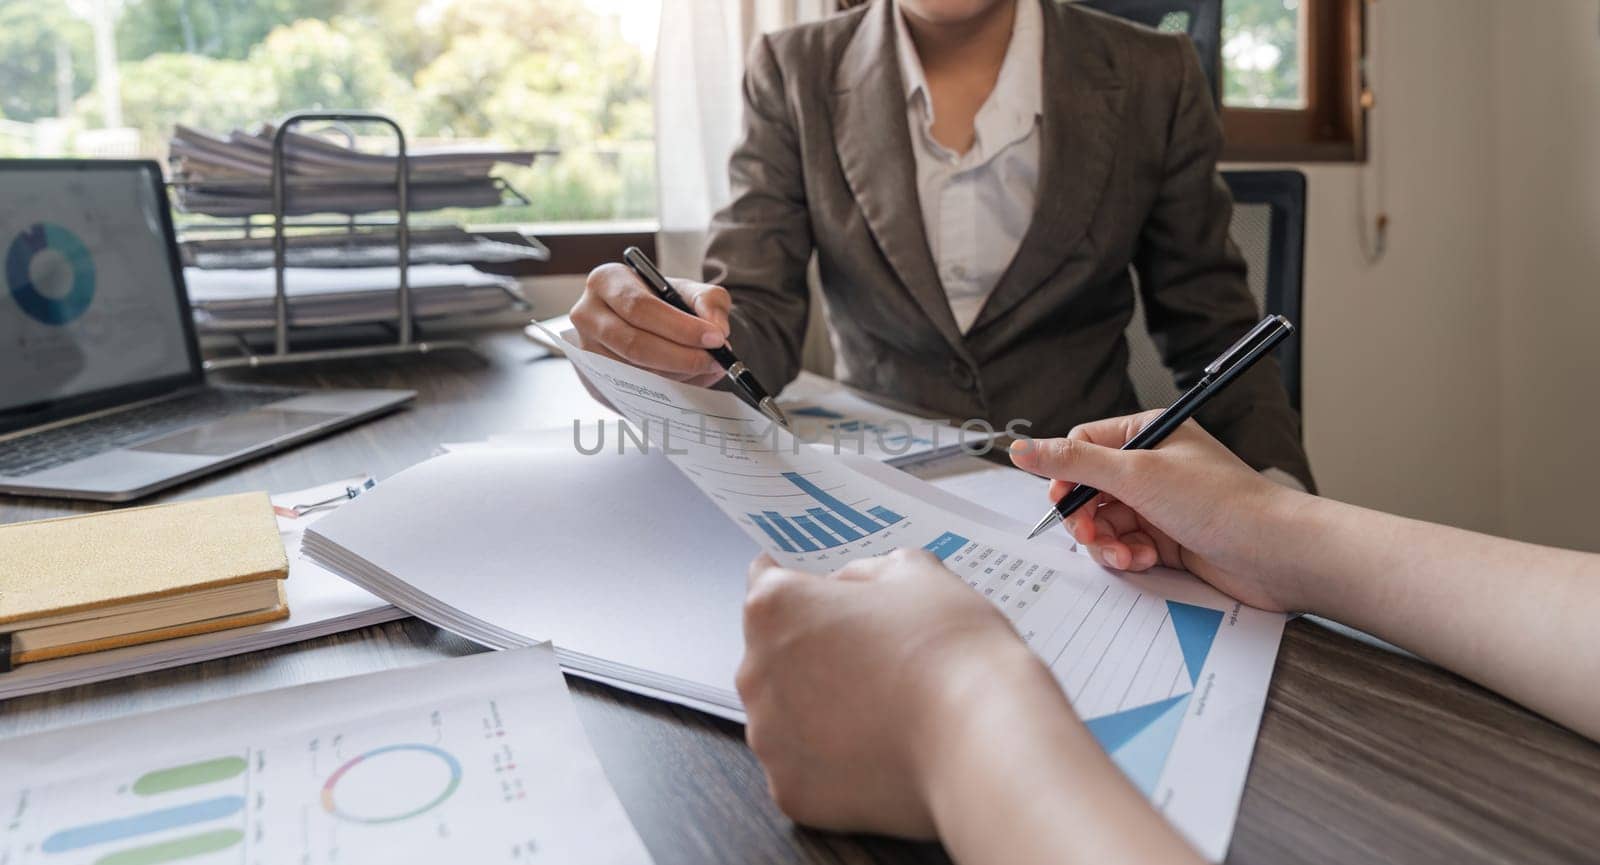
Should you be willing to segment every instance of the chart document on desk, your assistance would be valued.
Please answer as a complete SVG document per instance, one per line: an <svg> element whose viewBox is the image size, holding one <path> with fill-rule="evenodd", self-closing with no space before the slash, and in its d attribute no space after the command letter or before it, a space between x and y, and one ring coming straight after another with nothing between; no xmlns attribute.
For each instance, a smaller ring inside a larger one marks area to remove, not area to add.
<svg viewBox="0 0 1600 865"><path fill-rule="evenodd" d="M1060 686L1110 757L1139 789L1203 852L1215 859L1226 853L1284 620L1282 615L1244 607L1190 576L1167 571L1138 575L1111 574L1087 558L1046 543L1025 540L1026 526L1008 526L940 499L926 483L869 459L853 458L808 445L727 394L674 383L571 346L567 355L588 381L721 510L780 565L825 574L856 560L902 548L925 549L1004 613L1033 651L1047 663Z"/></svg>
<svg viewBox="0 0 1600 865"><path fill-rule="evenodd" d="M7 820L0 858L7 865L158 865L169 862L262 865L275 863L458 862L491 863L645 862L649 860L586 749L574 717L562 718L564 688L545 646L497 656L479 656L408 671L263 694L7 743L0 751L10 772L0 779L0 804ZM543 653L544 670L529 665L530 654ZM542 694L527 683L546 676Z"/></svg>

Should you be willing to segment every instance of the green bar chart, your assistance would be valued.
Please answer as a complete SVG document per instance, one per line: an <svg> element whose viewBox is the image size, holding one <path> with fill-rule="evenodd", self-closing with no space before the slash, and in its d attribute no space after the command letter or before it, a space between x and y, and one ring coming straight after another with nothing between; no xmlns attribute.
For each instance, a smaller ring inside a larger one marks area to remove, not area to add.
<svg viewBox="0 0 1600 865"><path fill-rule="evenodd" d="M243 837L243 832L237 829L221 829L115 852L95 860L96 865L159 865L226 850L239 844Z"/></svg>
<svg viewBox="0 0 1600 865"><path fill-rule="evenodd" d="M243 773L247 765L243 757L229 756L147 772L136 779L132 787L133 793L143 796L150 796L230 779Z"/></svg>

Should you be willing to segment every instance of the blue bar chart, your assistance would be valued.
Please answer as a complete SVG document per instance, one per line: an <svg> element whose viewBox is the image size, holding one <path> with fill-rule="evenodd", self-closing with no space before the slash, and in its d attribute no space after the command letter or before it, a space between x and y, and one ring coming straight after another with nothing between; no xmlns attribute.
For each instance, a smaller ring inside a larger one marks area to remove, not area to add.
<svg viewBox="0 0 1600 865"><path fill-rule="evenodd" d="M803 511L786 513L780 510L770 509L746 513L747 517L784 552L795 553L813 552L840 547L876 533L902 522L905 517L882 505L853 506L830 493L800 473L784 472L781 478L809 499Z"/></svg>

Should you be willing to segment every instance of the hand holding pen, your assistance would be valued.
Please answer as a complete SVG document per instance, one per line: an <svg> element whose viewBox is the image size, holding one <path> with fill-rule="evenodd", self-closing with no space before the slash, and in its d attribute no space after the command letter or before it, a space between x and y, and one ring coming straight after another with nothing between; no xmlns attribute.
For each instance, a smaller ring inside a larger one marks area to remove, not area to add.
<svg viewBox="0 0 1600 865"><path fill-rule="evenodd" d="M571 311L571 319L585 349L604 354L671 379L709 387L724 378L724 372L706 350L726 344L733 299L721 286L682 281L675 288L693 312L687 313L660 300L633 270L620 262L601 265L589 274L583 294Z"/></svg>
<svg viewBox="0 0 1600 865"><path fill-rule="evenodd" d="M1281 315L1269 315L1203 370L1202 378L1170 407L1158 415L1122 445L1121 450L1153 450L1212 399L1295 331L1293 325ZM1059 500L1034 528L1028 538L1037 537L1093 500L1101 491L1087 484L1080 484Z"/></svg>
<svg viewBox="0 0 1600 865"><path fill-rule="evenodd" d="M1263 550L1275 547L1292 557L1292 544L1283 544L1285 519L1310 497L1263 477L1193 421L1182 424L1156 449L1139 453L1122 447L1160 413L1155 411L1081 424L1066 438L1017 441L1011 449L1012 461L1021 469L1052 479L1050 498L1061 498L1081 483L1104 491L1104 497L1077 511L1064 523L1067 530L1097 563L1116 570L1143 572L1159 566L1188 571L1232 597L1256 608L1278 611L1306 610L1308 588L1293 570L1268 565L1260 558Z"/></svg>
<svg viewBox="0 0 1600 865"><path fill-rule="evenodd" d="M770 395L727 345L731 298L724 288L682 280L671 284L642 251L630 246L623 254L624 264L605 265L590 273L584 293L570 315L584 347L672 379L707 387L728 378L734 391L770 419L786 427L788 422Z"/></svg>

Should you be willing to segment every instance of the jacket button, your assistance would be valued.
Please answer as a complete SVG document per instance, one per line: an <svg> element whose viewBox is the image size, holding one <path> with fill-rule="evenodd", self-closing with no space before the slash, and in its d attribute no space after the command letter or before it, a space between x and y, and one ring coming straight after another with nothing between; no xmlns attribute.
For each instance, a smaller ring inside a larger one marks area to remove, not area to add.
<svg viewBox="0 0 1600 865"><path fill-rule="evenodd" d="M949 366L949 372L952 383L963 390L971 390L976 383L976 378L972 370L965 364L959 361L952 361Z"/></svg>

